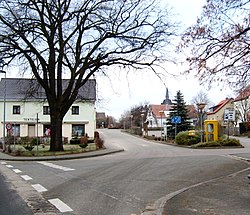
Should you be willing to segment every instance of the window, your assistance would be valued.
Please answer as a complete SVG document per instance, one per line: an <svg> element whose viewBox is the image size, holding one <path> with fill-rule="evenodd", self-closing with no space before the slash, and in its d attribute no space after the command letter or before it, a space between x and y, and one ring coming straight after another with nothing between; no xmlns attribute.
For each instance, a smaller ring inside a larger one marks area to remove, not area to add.
<svg viewBox="0 0 250 215"><path fill-rule="evenodd" d="M85 134L85 125L72 125L72 136L84 136Z"/></svg>
<svg viewBox="0 0 250 215"><path fill-rule="evenodd" d="M72 115L79 115L79 106L72 106Z"/></svg>
<svg viewBox="0 0 250 215"><path fill-rule="evenodd" d="M20 114L20 106L14 105L13 108L13 114Z"/></svg>
<svg viewBox="0 0 250 215"><path fill-rule="evenodd" d="M49 115L50 114L50 110L49 106L43 106L43 115Z"/></svg>
<svg viewBox="0 0 250 215"><path fill-rule="evenodd" d="M20 137L20 124L12 124L12 135L18 137Z"/></svg>

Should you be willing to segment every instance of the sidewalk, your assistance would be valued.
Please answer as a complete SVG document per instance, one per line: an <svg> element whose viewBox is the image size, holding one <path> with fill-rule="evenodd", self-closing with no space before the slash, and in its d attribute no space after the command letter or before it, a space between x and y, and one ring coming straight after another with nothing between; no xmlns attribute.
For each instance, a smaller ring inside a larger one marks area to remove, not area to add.
<svg viewBox="0 0 250 215"><path fill-rule="evenodd" d="M30 157L12 156L2 152L0 152L0 160L11 161L42 161L61 160L78 159L87 158L101 156L115 153L122 152L125 150L123 149L102 149L98 150L89 152L74 154L59 155L53 156L44 156Z"/></svg>
<svg viewBox="0 0 250 215"><path fill-rule="evenodd" d="M247 177L250 173L250 165L243 170L233 174L224 177L218 178L196 186L191 187L169 198L164 207L162 215L206 215L250 215L250 207L249 203L250 195L250 179ZM246 149L246 153L234 153L230 156L235 156L235 160L236 159L242 160L250 163L250 155L249 151L250 143L250 138L244 137L235 137L239 139Z"/></svg>

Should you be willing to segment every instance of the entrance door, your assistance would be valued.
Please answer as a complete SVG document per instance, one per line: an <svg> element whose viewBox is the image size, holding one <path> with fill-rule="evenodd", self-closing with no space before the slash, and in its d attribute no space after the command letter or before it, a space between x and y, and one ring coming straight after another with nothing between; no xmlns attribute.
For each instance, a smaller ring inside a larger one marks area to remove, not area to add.
<svg viewBox="0 0 250 215"><path fill-rule="evenodd" d="M28 136L31 137L35 137L35 125L29 125L28 128Z"/></svg>

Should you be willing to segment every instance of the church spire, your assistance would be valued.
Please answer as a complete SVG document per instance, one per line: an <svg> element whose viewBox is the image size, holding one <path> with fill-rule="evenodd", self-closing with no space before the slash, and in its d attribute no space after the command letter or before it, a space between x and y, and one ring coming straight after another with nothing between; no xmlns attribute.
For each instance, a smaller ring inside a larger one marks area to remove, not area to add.
<svg viewBox="0 0 250 215"><path fill-rule="evenodd" d="M169 98L169 92L167 86L166 88L166 94L165 98L161 104L164 104L167 105L165 104L170 105L172 104L172 102Z"/></svg>

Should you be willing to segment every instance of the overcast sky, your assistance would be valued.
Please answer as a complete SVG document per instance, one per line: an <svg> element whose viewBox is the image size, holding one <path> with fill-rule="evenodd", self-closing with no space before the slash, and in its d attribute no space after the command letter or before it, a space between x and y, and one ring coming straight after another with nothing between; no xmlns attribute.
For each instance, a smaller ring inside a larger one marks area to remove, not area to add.
<svg viewBox="0 0 250 215"><path fill-rule="evenodd" d="M139 72L135 73L131 73L127 76L125 73L119 74L110 71L110 80L104 79L98 79L98 98L102 100L97 103L97 112L104 112L108 115L113 116L117 119L126 111L130 111L130 108L141 103L148 102L151 104L161 104L165 97L166 91L164 84L168 87L170 99L173 99L179 89L183 93L185 102L190 105L193 97L196 96L199 91L202 90L208 94L210 100L215 104L230 96L234 96L232 91L230 89L214 88L208 91L206 86L200 86L199 82L192 75L175 78L169 76L164 81L164 83L152 73L146 73ZM177 15L178 13L177 20L182 22L183 28L195 23L196 19L199 15L206 0L191 0L187 1L179 0L161 0L166 1L173 7L173 9ZM167 62L164 66L169 72L178 74L187 68L180 65L175 66Z"/></svg>

